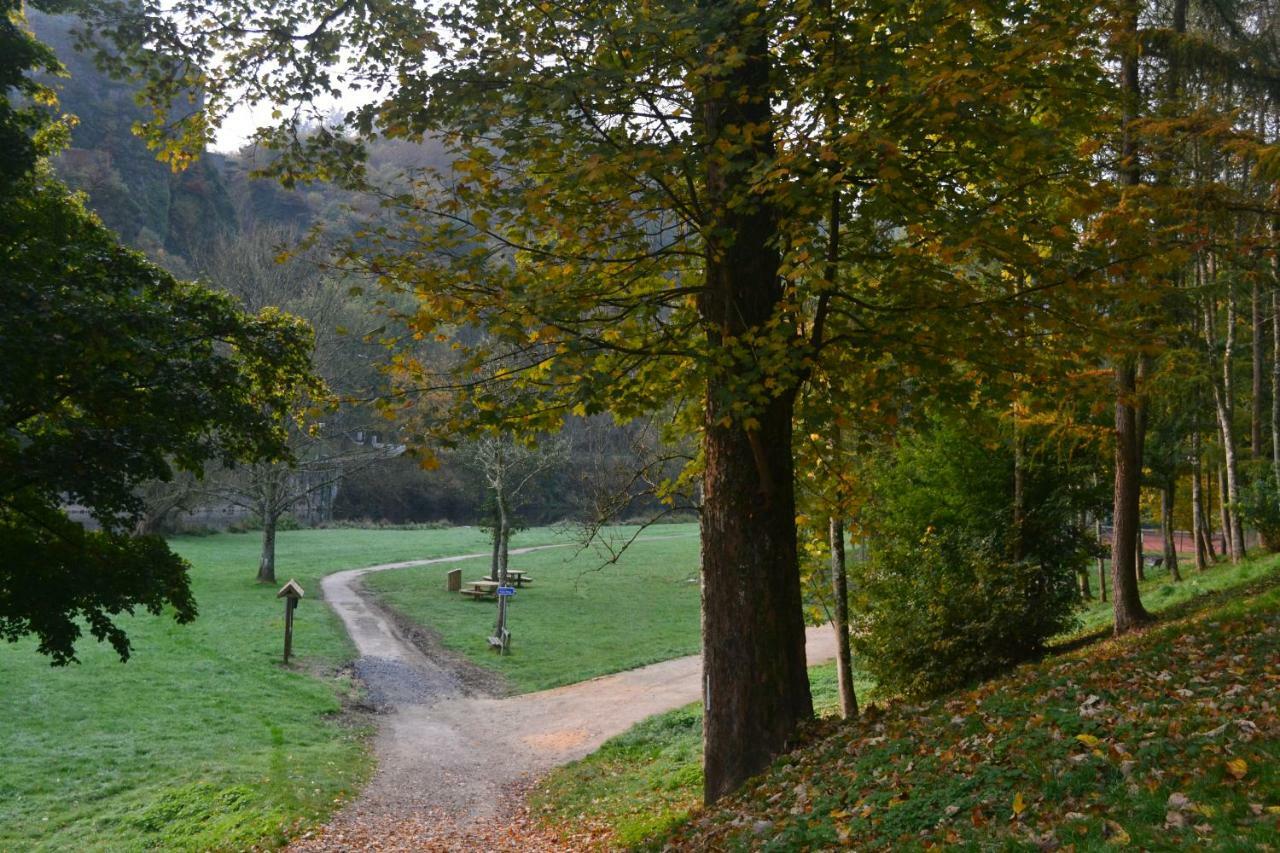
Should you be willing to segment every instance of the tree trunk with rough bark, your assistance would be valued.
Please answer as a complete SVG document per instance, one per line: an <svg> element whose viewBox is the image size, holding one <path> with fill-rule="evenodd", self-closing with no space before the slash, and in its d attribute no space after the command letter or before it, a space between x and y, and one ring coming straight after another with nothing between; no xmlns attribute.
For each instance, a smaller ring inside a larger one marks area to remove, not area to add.
<svg viewBox="0 0 1280 853"><path fill-rule="evenodd" d="M1115 634L1122 634L1149 621L1150 617L1141 602L1135 569L1136 544L1139 527L1140 470L1138 449L1138 428L1135 403L1135 369L1132 362L1122 362L1115 367L1116 391L1117 397L1115 419L1115 459L1112 550L1112 597Z"/></svg>
<svg viewBox="0 0 1280 853"><path fill-rule="evenodd" d="M848 593L846 554L844 539L844 524L839 518L831 517L829 524L829 535L831 555L832 588L834 599L833 629L836 633L836 646L837 678L842 718L849 719L857 717L859 713L854 684L849 632Z"/></svg>
<svg viewBox="0 0 1280 853"><path fill-rule="evenodd" d="M262 545L257 578L257 582L274 584L276 580L275 567L275 543L279 514L273 510L268 509L262 513Z"/></svg>
<svg viewBox="0 0 1280 853"><path fill-rule="evenodd" d="M741 50L738 62L717 62L698 101L707 146L705 206L708 211L706 281L697 306L711 345L730 358L708 376L704 426L704 500L702 513L704 768L704 798L708 804L733 791L787 748L800 722L812 716L796 542L792 428L795 389L783 390L745 418L731 403L741 393L740 376L759 368L738 343L748 333L764 333L777 321L783 298L776 216L769 199L753 191L758 163L773 158L770 45L764 20L744 6L719 0L701 0L707 19L719 21L705 39L722 51L727 43ZM722 150L716 144L729 126L757 128L750 144L737 139Z"/></svg>

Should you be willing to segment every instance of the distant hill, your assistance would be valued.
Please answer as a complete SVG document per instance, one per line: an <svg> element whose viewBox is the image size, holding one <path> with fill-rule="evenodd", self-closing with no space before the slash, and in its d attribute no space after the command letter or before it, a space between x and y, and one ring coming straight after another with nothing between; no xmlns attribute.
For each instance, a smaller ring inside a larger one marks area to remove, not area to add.
<svg viewBox="0 0 1280 853"><path fill-rule="evenodd" d="M75 51L73 30L78 22L74 17L46 15L30 8L27 14L35 35L55 49L71 76L50 81L58 90L61 111L77 116L78 122L72 134L72 145L55 160L56 171L72 187L87 193L91 206L125 243L143 250L162 262L172 258L189 259L212 239L236 231L237 215L222 174L225 164L222 157L209 154L189 170L177 174L156 160L143 141L132 135L131 126L146 116L135 101L129 84L112 80L96 69L91 59Z"/></svg>

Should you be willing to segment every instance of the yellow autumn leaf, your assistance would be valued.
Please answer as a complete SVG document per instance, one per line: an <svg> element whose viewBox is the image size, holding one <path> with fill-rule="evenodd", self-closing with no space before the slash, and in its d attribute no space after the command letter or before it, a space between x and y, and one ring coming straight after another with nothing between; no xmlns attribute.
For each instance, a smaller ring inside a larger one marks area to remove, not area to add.
<svg viewBox="0 0 1280 853"><path fill-rule="evenodd" d="M1023 796L1021 792L1017 792L1013 800L1012 809L1015 816L1020 816L1026 810L1026 805Z"/></svg>
<svg viewBox="0 0 1280 853"><path fill-rule="evenodd" d="M1129 844L1131 840L1130 836L1124 828L1116 822L1111 820L1106 820L1104 833L1107 838L1106 844L1117 846L1125 846Z"/></svg>
<svg viewBox="0 0 1280 853"><path fill-rule="evenodd" d="M1243 758L1236 758L1226 762L1226 767L1229 773L1236 779L1242 779L1248 773L1248 764Z"/></svg>
<svg viewBox="0 0 1280 853"><path fill-rule="evenodd" d="M1098 738L1088 734L1080 734L1076 736L1076 740L1090 748L1096 748L1101 742Z"/></svg>

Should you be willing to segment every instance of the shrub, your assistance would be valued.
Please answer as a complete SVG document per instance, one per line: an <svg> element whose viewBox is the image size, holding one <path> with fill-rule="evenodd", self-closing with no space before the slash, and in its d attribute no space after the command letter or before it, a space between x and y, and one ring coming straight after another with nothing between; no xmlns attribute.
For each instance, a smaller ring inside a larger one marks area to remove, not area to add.
<svg viewBox="0 0 1280 853"><path fill-rule="evenodd" d="M1095 544L1078 525L1080 496L1069 487L1068 471L1058 464L1037 459L1024 467L1024 520L1020 545L1013 524L1014 455L1005 442L987 440L970 426L946 422L910 438L874 465L870 475L872 497L861 519L871 542L869 561L850 566L855 588L854 640L862 666L875 676L882 689L917 696L941 693L1040 654L1047 640L1071 626L1079 595L1075 579Z"/></svg>
<svg viewBox="0 0 1280 853"><path fill-rule="evenodd" d="M1280 551L1280 486L1276 482L1274 470L1269 467L1263 467L1256 471L1240 495L1240 513L1244 524L1258 530L1264 548L1269 552L1274 553Z"/></svg>

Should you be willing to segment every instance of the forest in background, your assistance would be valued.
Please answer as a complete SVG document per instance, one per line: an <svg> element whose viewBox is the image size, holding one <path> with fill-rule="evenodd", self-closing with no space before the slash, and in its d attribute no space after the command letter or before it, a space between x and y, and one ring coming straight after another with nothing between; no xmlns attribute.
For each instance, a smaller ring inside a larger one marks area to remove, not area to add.
<svg viewBox="0 0 1280 853"><path fill-rule="evenodd" d="M55 50L68 75L46 79L58 92L60 110L76 118L69 146L52 159L55 171L122 240L178 276L201 279L234 295L251 311L274 305L307 320L317 330L316 368L335 395L327 442L297 435L301 473L275 465L232 472L210 469L203 481L186 474L145 489L148 511L142 529L172 532L210 527L258 528L274 512L285 526L336 522L405 524L424 523L490 524L494 518L493 490L475 445L441 449L429 470L411 455L384 450L399 445L398 428L373 410L373 400L388 393L389 382L379 368L388 344L400 334L384 300L332 267L320 246L283 260L322 221L327 242L346 238L360 225L359 198L331 184L311 184L287 190L274 180L251 177L269 155L250 147L235 153L206 152L188 169L176 171L160 161L132 129L147 113L135 100L137 87L106 75L74 44L78 18L30 9L26 13L35 35ZM597 519L604 511L639 520L663 513L646 488L626 488L637 460L654 449L645 427L616 427L608 417L581 418L564 432L561 449L538 463L538 475L521 488L516 509L519 525ZM369 169L390 178L406 170L448 164L444 149L433 144L386 141L370 152Z"/></svg>

